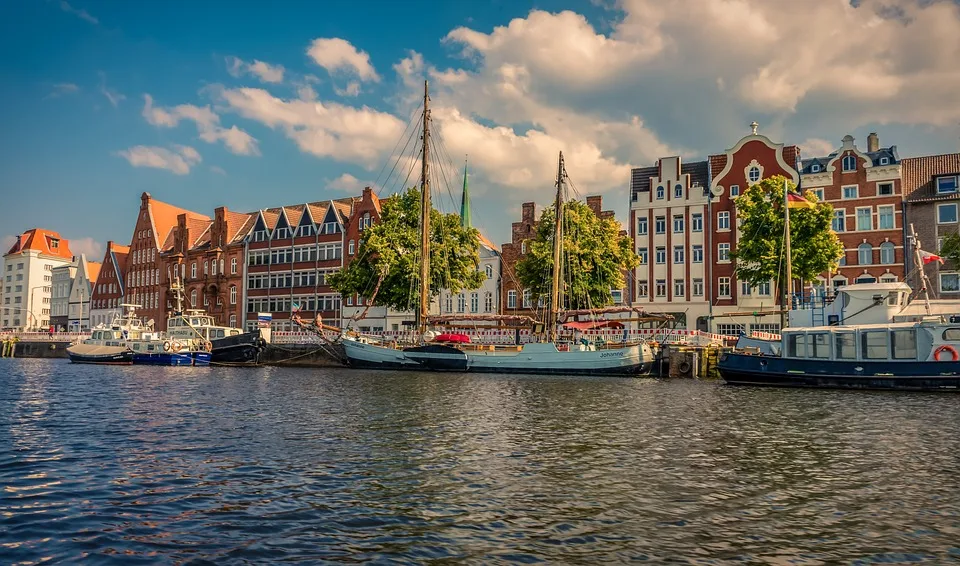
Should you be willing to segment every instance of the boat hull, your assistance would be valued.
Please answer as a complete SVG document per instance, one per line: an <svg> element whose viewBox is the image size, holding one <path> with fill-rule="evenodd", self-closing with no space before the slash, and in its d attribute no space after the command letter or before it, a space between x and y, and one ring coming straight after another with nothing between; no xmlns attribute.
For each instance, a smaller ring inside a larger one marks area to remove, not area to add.
<svg viewBox="0 0 960 566"><path fill-rule="evenodd" d="M718 370L722 379L728 384L763 386L810 388L891 390L932 391L960 391L960 361L884 361L880 362L788 359L750 354L724 353L718 363Z"/></svg>
<svg viewBox="0 0 960 566"><path fill-rule="evenodd" d="M170 352L158 353L139 353L134 355L133 362L136 365L177 366L205 366L209 365L211 358L211 354L207 352L198 352L182 351L174 353Z"/></svg>
<svg viewBox="0 0 960 566"><path fill-rule="evenodd" d="M444 345L429 345L405 349L398 349L344 338L342 344L350 366L356 368L419 371L442 371L511 374L590 376L638 376L649 375L654 365L653 353L647 346L631 346L617 349L559 351L554 344L528 344L516 351L493 350L466 350Z"/></svg>
<svg viewBox="0 0 960 566"><path fill-rule="evenodd" d="M71 363L82 364L123 365L131 365L133 362L133 352L126 348L107 346L92 346L79 345L67 347L67 353Z"/></svg>
<svg viewBox="0 0 960 566"><path fill-rule="evenodd" d="M210 363L229 365L247 365L254 366L260 364L262 352L265 348L265 343L261 338L259 330L213 340Z"/></svg>

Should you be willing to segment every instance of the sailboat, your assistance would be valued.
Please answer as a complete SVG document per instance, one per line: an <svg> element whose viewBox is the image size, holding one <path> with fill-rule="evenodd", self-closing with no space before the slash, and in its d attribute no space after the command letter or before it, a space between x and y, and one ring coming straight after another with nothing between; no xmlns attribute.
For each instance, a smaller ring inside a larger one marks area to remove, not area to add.
<svg viewBox="0 0 960 566"><path fill-rule="evenodd" d="M560 314L560 270L562 254L563 194L565 172L561 152L558 170L555 205L556 223L554 235L551 304L546 323L544 341L508 346L437 342L433 340L437 335L429 329L430 279L430 213L432 209L430 194L429 165L430 120L428 84L425 80L423 106L423 144L421 157L420 274L419 306L416 313L417 343L407 346L349 332L342 333L341 342L350 367L398 370L477 372L516 374L546 374L600 376L608 375L629 376L648 375L653 367L655 354L648 343L599 345L582 342L563 342L558 339L557 327L562 318Z"/></svg>

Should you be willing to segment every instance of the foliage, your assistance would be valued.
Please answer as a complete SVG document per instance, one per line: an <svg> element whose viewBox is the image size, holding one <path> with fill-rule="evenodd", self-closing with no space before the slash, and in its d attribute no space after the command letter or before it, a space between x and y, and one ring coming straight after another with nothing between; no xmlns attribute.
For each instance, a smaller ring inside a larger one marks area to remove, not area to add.
<svg viewBox="0 0 960 566"><path fill-rule="evenodd" d="M620 234L621 226L613 218L599 219L588 206L578 201L564 203L563 262L562 266L563 286L567 308L595 308L612 304L611 290L624 287L623 271L638 266L639 261L629 237ZM537 224L535 238L529 242L526 256L516 264L517 278L525 288L529 288L534 299L549 300L551 289L551 274L553 266L553 246L555 222L555 209L551 206L545 210Z"/></svg>
<svg viewBox="0 0 960 566"><path fill-rule="evenodd" d="M354 259L347 267L330 277L331 286L341 294L371 297L381 277L382 281L374 299L374 304L404 310L415 307L419 303L420 257L420 189L412 188L403 193L382 201L380 221L365 229ZM475 228L463 228L458 215L441 213L434 209L431 213L430 287L432 296L444 288L456 293L464 289L478 289L485 278L479 270L479 233Z"/></svg>
<svg viewBox="0 0 960 566"><path fill-rule="evenodd" d="M960 265L960 233L951 233L943 238L939 251L935 252L937 255L941 256L944 260L952 263L952 265Z"/></svg>
<svg viewBox="0 0 960 566"><path fill-rule="evenodd" d="M736 274L738 279L747 281L753 286L775 279L780 282L785 271L783 256L784 213L783 208L785 186L792 192L796 186L782 175L763 180L749 188L736 199L737 216L742 222L740 226L741 234L737 242L737 249L730 254L736 261ZM804 281L812 280L822 272L835 271L843 254L843 247L836 233L832 231L833 208L830 204L818 202L815 195L809 191L803 196L809 201L815 203L815 208L790 208L791 259L792 278Z"/></svg>

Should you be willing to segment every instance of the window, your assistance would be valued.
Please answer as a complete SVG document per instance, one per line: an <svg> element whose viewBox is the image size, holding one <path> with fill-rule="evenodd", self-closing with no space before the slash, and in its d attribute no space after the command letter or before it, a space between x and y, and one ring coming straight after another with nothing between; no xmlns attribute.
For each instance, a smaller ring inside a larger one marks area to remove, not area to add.
<svg viewBox="0 0 960 566"><path fill-rule="evenodd" d="M939 273L940 285L940 292L960 292L960 274L956 273L943 273Z"/></svg>
<svg viewBox="0 0 960 566"><path fill-rule="evenodd" d="M639 259L639 263L642 265L648 263L648 250L645 246L644 248L638 248L637 254Z"/></svg>
<svg viewBox="0 0 960 566"><path fill-rule="evenodd" d="M895 228L894 213L894 206L891 205L887 206L878 206L878 229L885 230Z"/></svg>
<svg viewBox="0 0 960 566"><path fill-rule="evenodd" d="M880 245L880 263L887 265L895 263L895 245L891 242L885 242Z"/></svg>
<svg viewBox="0 0 960 566"><path fill-rule="evenodd" d="M471 299L470 303L471 307L470 313L475 313L479 312L479 293L474 291L471 295Z"/></svg>
<svg viewBox="0 0 960 566"><path fill-rule="evenodd" d="M851 185L849 186L842 186L842 199L858 199L858 185Z"/></svg>
<svg viewBox="0 0 960 566"><path fill-rule="evenodd" d="M791 334L787 335L787 357L806 357L806 336L800 332L796 334Z"/></svg>
<svg viewBox="0 0 960 566"><path fill-rule="evenodd" d="M674 297L679 297L683 298L685 295L685 281L682 279L674 279Z"/></svg>
<svg viewBox="0 0 960 566"><path fill-rule="evenodd" d="M748 171L748 180L752 183L757 183L760 179L761 173L759 167L753 165ZM732 193L731 191L731 196L733 196Z"/></svg>
<svg viewBox="0 0 960 566"><path fill-rule="evenodd" d="M730 188L730 196L733 197L739 196L740 192L740 189L739 185L731 185Z"/></svg>
<svg viewBox="0 0 960 566"><path fill-rule="evenodd" d="M355 241L351 239L348 244L348 255L354 255L355 251Z"/></svg>
<svg viewBox="0 0 960 566"><path fill-rule="evenodd" d="M692 263L703 263L703 245L692 245Z"/></svg>
<svg viewBox="0 0 960 566"><path fill-rule="evenodd" d="M877 188L877 192L878 196L888 196L894 194L894 183L878 183Z"/></svg>
<svg viewBox="0 0 960 566"><path fill-rule="evenodd" d="M917 354L916 331L912 328L907 329L895 330L891 331L891 342L893 359L916 359Z"/></svg>
<svg viewBox="0 0 960 566"><path fill-rule="evenodd" d="M873 263L873 249L870 243L863 243L858 246L858 264L863 265L869 265Z"/></svg>
<svg viewBox="0 0 960 566"><path fill-rule="evenodd" d="M950 193L958 191L958 176L937 177L937 193Z"/></svg>
<svg viewBox="0 0 960 566"><path fill-rule="evenodd" d="M233 286L230 286L230 304L232 305L236 305L237 303L237 288L235 285L231 285Z"/></svg>
<svg viewBox="0 0 960 566"><path fill-rule="evenodd" d="M509 290L507 294L507 308L514 309L517 307L517 291L513 290ZM452 309L452 302L451 304L451 311Z"/></svg>
<svg viewBox="0 0 960 566"><path fill-rule="evenodd" d="M845 155L842 160L842 171L845 172L855 171L857 161L855 155Z"/></svg>
<svg viewBox="0 0 960 566"><path fill-rule="evenodd" d="M657 216L655 219L655 234L665 234L666 230L666 216Z"/></svg>
<svg viewBox="0 0 960 566"><path fill-rule="evenodd" d="M893 283L897 282L897 276L892 274L886 274L882 276L881 275L880 282L883 283Z"/></svg>
<svg viewBox="0 0 960 566"><path fill-rule="evenodd" d="M834 339L837 359L845 359L852 360L856 359L856 344L855 333L849 332L835 334Z"/></svg>
<svg viewBox="0 0 960 566"><path fill-rule="evenodd" d="M957 223L957 204L942 204L937 206L938 216L938 223Z"/></svg>
<svg viewBox="0 0 960 566"><path fill-rule="evenodd" d="M718 258L717 258L719 262L727 262L731 259L729 258L730 248L730 243L719 243L718 246Z"/></svg>
<svg viewBox="0 0 960 566"><path fill-rule="evenodd" d="M761 296L771 296L771 284L768 280L767 282L763 282L759 284L756 288L757 290L757 294Z"/></svg>
<svg viewBox="0 0 960 566"><path fill-rule="evenodd" d="M525 289L523 292L523 308L527 309L532 308L532 295L530 289Z"/></svg>
<svg viewBox="0 0 960 566"><path fill-rule="evenodd" d="M191 307L196 308L197 304L197 290L195 289L191 290L190 297L190 303Z"/></svg>
<svg viewBox="0 0 960 566"><path fill-rule="evenodd" d="M191 265L191 278L195 279L197 276L197 265L194 261Z"/></svg>
<svg viewBox="0 0 960 566"><path fill-rule="evenodd" d="M448 314L453 312L453 299L452 294L447 294L445 298L445 310Z"/></svg>
<svg viewBox="0 0 960 566"><path fill-rule="evenodd" d="M741 281L741 285L740 294L742 296L749 296L753 293L749 282L745 281Z"/></svg>
<svg viewBox="0 0 960 566"><path fill-rule="evenodd" d="M691 215L691 230L694 232L703 232L703 215L700 213L696 213Z"/></svg>
<svg viewBox="0 0 960 566"><path fill-rule="evenodd" d="M238 268L237 262L238 264L237 258L232 258L231 261L231 274L237 274L237 266Z"/></svg>
<svg viewBox="0 0 960 566"><path fill-rule="evenodd" d="M211 274L215 276L217 273L217 260L213 260L211 263Z"/></svg>
<svg viewBox="0 0 960 566"><path fill-rule="evenodd" d="M683 185L681 184L676 184L674 188L674 198L677 199L682 199L683 197Z"/></svg>
<svg viewBox="0 0 960 566"><path fill-rule="evenodd" d="M696 297L702 297L704 294L704 286L702 278L694 278L692 281L692 295Z"/></svg>
<svg viewBox="0 0 960 566"><path fill-rule="evenodd" d="M656 249L655 256L655 261L660 264L667 263L667 248L661 246Z"/></svg>
<svg viewBox="0 0 960 566"><path fill-rule="evenodd" d="M809 334L807 340L810 350L808 357L820 359L830 359L830 333L824 332L815 333Z"/></svg>
<svg viewBox="0 0 960 566"><path fill-rule="evenodd" d="M815 188L809 190L817 197L817 201L820 202L824 201L824 189L822 188Z"/></svg>
<svg viewBox="0 0 960 566"><path fill-rule="evenodd" d="M684 217L681 215L674 215L673 218L673 233L684 233Z"/></svg>
<svg viewBox="0 0 960 566"><path fill-rule="evenodd" d="M637 231L637 235L646 235L648 232L648 219L645 217L641 218L638 218Z"/></svg>
<svg viewBox="0 0 960 566"><path fill-rule="evenodd" d="M465 312L466 308L466 297L465 293L459 293L457 297L457 313L461 313Z"/></svg>
<svg viewBox="0 0 960 566"><path fill-rule="evenodd" d="M673 252L673 264L684 264L684 251L685 251L683 246L675 246Z"/></svg>
<svg viewBox="0 0 960 566"><path fill-rule="evenodd" d="M611 289L610 294L611 292L611 297L614 304L622 304L623 302L622 294L622 290L616 289Z"/></svg>
<svg viewBox="0 0 960 566"><path fill-rule="evenodd" d="M888 342L886 329L880 331L865 331L861 333L861 344L864 359L888 359Z"/></svg>
<svg viewBox="0 0 960 566"><path fill-rule="evenodd" d="M657 297L666 297L666 280L662 279L658 279L656 282L656 287L655 289Z"/></svg>
<svg viewBox="0 0 960 566"><path fill-rule="evenodd" d="M649 293L648 284L649 283L645 280L641 281L638 281L637 286L637 299L648 297Z"/></svg>
<svg viewBox="0 0 960 566"><path fill-rule="evenodd" d="M526 242L526 240L523 240L521 244L521 254L526 254L527 247Z"/></svg>
<svg viewBox="0 0 960 566"><path fill-rule="evenodd" d="M659 199L663 199L665 195L665 190L663 186L662 185L657 187L656 192L656 197L659 201Z"/></svg>
<svg viewBox="0 0 960 566"><path fill-rule="evenodd" d="M730 211L719 211L717 218L717 230L730 230Z"/></svg>
<svg viewBox="0 0 960 566"><path fill-rule="evenodd" d="M484 297L484 312L488 313L493 312L493 295L491 291L486 291Z"/></svg>
<svg viewBox="0 0 960 566"><path fill-rule="evenodd" d="M856 229L859 231L863 231L872 230L873 227L872 222L872 207L858 207L856 210Z"/></svg>
<svg viewBox="0 0 960 566"><path fill-rule="evenodd" d="M718 296L727 298L731 297L731 286L729 277L718 277Z"/></svg>
<svg viewBox="0 0 960 566"><path fill-rule="evenodd" d="M845 232L845 210L841 209L835 209L832 223L832 227L833 231L838 232Z"/></svg>
<svg viewBox="0 0 960 566"><path fill-rule="evenodd" d="M891 162L890 161L888 157L881 157L879 161L879 164L882 165L887 165Z"/></svg>

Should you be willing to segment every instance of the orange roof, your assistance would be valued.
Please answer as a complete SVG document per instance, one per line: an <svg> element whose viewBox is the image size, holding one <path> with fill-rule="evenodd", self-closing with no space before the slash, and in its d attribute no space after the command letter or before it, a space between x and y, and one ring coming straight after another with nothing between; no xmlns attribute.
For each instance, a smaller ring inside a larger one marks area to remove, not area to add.
<svg viewBox="0 0 960 566"><path fill-rule="evenodd" d="M87 280L91 282L91 284L95 284L99 276L102 266L102 262L87 261Z"/></svg>
<svg viewBox="0 0 960 566"><path fill-rule="evenodd" d="M212 221L188 216L186 220L186 226L193 238L193 242L187 242L188 250L210 241L211 234Z"/></svg>
<svg viewBox="0 0 960 566"><path fill-rule="evenodd" d="M227 210L224 215L224 219L226 223L226 231L225 238L226 244L234 242L238 237L242 238L245 234L244 230L248 225L252 226L252 219L256 219L256 214L247 214L234 212Z"/></svg>
<svg viewBox="0 0 960 566"><path fill-rule="evenodd" d="M279 208L274 208L272 209L267 209L261 211L267 230L272 231L276 227L277 221L279 217Z"/></svg>
<svg viewBox="0 0 960 566"><path fill-rule="evenodd" d="M63 238L56 232L39 228L34 228L25 232L19 236L14 244L5 255L20 254L28 250L36 251L42 254L53 256L72 261L73 255L69 248L69 241ZM56 241L56 247L53 246Z"/></svg>
<svg viewBox="0 0 960 566"><path fill-rule="evenodd" d="M298 226L302 216L305 205L296 205L292 206L287 206L283 208L287 218L288 223L291 228L295 228Z"/></svg>
<svg viewBox="0 0 960 566"><path fill-rule="evenodd" d="M177 223L177 217L180 213L188 215L188 219L200 219L210 221L209 217L190 211L150 198L148 205L152 216L156 241L162 250L168 249L167 244L168 237ZM172 248L172 239L170 245Z"/></svg>
<svg viewBox="0 0 960 566"><path fill-rule="evenodd" d="M493 243L481 233L480 233L478 237L480 243L493 251L498 252L500 251L499 247Z"/></svg>

